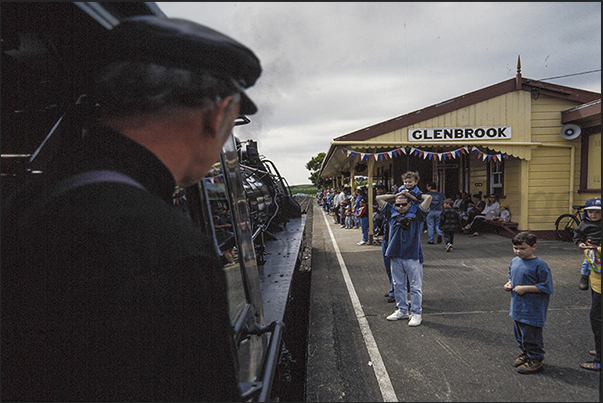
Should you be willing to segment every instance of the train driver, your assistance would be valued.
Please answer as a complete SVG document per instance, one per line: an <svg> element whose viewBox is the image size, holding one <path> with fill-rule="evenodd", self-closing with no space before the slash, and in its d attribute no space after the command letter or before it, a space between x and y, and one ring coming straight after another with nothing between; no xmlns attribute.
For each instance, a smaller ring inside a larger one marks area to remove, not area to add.
<svg viewBox="0 0 603 403"><path fill-rule="evenodd" d="M224 275L211 240L171 204L176 186L185 187L200 181L217 160L239 114L254 114L257 109L244 90L255 83L261 72L260 62L250 49L219 32L186 20L149 16L126 18L92 45L94 56L82 55L82 64L98 67L90 78L96 85L87 95L100 114L70 138L79 140L61 151L49 169L7 206L11 212L2 214L2 401L240 401L234 354L233 333L228 314Z"/></svg>

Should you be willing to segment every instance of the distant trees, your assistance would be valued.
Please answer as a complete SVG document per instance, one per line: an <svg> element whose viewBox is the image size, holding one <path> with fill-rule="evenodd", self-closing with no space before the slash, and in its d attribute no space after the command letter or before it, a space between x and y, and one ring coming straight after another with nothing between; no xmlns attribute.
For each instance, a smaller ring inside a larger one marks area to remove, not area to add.
<svg viewBox="0 0 603 403"><path fill-rule="evenodd" d="M319 177L320 169L327 153L321 152L310 160L305 166L311 173L309 178L314 185L319 189L323 189L328 187L329 183L326 179Z"/></svg>

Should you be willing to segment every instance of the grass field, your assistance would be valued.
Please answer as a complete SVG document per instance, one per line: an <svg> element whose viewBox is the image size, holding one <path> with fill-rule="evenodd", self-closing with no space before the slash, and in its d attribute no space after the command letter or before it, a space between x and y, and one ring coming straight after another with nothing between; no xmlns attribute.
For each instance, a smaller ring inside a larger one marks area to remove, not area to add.
<svg viewBox="0 0 603 403"><path fill-rule="evenodd" d="M316 186L312 184L307 184L309 185L298 185L290 186L291 191L293 195L300 193L302 194L306 194L310 196L315 196L318 190Z"/></svg>

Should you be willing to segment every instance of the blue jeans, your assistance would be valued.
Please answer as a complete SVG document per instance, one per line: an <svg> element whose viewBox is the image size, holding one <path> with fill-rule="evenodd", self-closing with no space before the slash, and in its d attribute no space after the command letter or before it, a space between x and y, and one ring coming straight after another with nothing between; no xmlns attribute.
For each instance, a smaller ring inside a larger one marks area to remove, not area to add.
<svg viewBox="0 0 603 403"><path fill-rule="evenodd" d="M419 260L404 259L398 258L390 258L392 279L393 283L397 306L400 311L404 312L408 312L407 289L407 279L410 285L411 307L410 314L422 314L422 292L423 266Z"/></svg>
<svg viewBox="0 0 603 403"><path fill-rule="evenodd" d="M445 232L444 235L444 241L446 244L446 245L450 244L452 245L454 241L454 231L450 232Z"/></svg>
<svg viewBox="0 0 603 403"><path fill-rule="evenodd" d="M529 358L536 360L543 360L545 355L543 337L543 328L529 325L518 321L514 321L514 334L519 347L522 352L526 352Z"/></svg>
<svg viewBox="0 0 603 403"><path fill-rule="evenodd" d="M388 242L383 240L382 245L382 252L384 264L389 281L390 285L390 289L388 293L390 297L394 297L395 295L391 271L391 265L390 258L389 258L385 256L385 252L387 248Z"/></svg>
<svg viewBox="0 0 603 403"><path fill-rule="evenodd" d="M362 241L367 242L368 242L369 221L368 217L361 217L360 220L362 235Z"/></svg>
<svg viewBox="0 0 603 403"><path fill-rule="evenodd" d="M428 232L429 242L434 242L436 232L440 236L444 235L442 231L441 231L439 227L441 211L437 210L430 210L427 216L426 221Z"/></svg>
<svg viewBox="0 0 603 403"><path fill-rule="evenodd" d="M587 258L586 260L585 258L584 260L581 267L581 274L587 276L591 275L590 274L590 269Z"/></svg>

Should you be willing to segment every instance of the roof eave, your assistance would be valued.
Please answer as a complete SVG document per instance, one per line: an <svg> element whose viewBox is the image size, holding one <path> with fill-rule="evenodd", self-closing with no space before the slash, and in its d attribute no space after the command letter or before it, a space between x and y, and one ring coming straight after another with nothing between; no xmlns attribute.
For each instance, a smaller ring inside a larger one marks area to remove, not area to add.
<svg viewBox="0 0 603 403"><path fill-rule="evenodd" d="M596 115L601 115L601 97L598 100L584 104L568 110L561 112L561 120L563 124L571 123L583 119L590 118Z"/></svg>
<svg viewBox="0 0 603 403"><path fill-rule="evenodd" d="M480 89L440 103L376 124L336 138L335 141L365 141L378 136L401 128L408 127L418 122L426 120L499 96L515 91L520 90L546 95L557 98L566 99L584 103L591 102L601 97L599 93L591 92L544 82L527 78L521 78L521 85L517 86L518 78L513 78L494 85Z"/></svg>

